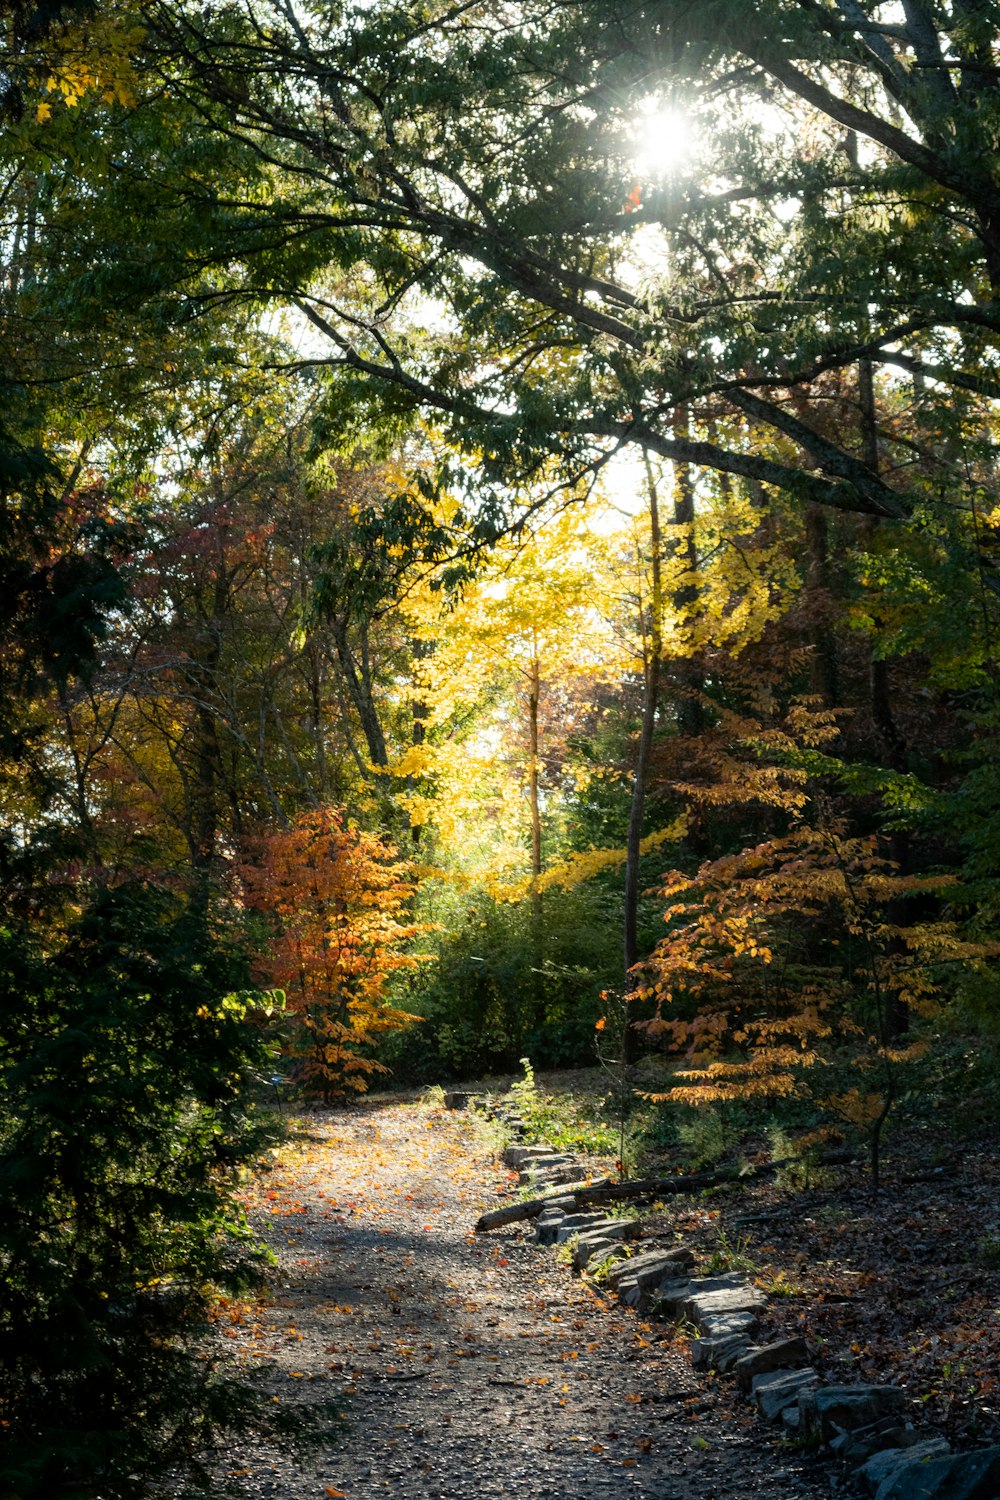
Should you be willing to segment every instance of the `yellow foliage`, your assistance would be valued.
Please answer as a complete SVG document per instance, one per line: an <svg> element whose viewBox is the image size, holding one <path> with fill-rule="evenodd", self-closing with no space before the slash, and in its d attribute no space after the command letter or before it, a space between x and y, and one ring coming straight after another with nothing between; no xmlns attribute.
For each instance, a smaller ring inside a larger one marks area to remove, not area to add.
<svg viewBox="0 0 1000 1500"><path fill-rule="evenodd" d="M556 888L568 891L605 870L622 867L626 863L627 851L623 848L609 849L592 849L575 853L549 867L535 881L529 875L515 882L504 883L496 882L489 885L490 893L495 899L506 902L517 902L525 899L532 889L541 890ZM641 841L640 852L645 855L670 842L677 842L684 837L687 826L686 817L680 816L665 828L649 834Z"/></svg>
<svg viewBox="0 0 1000 1500"><path fill-rule="evenodd" d="M36 106L36 118L40 123L49 120L53 112L53 99L60 99L65 108L75 108L89 99L99 98L107 104L133 108L138 101L138 77L135 65L135 57L145 37L145 30L135 15L130 15L125 7L105 7L81 22L61 27L47 39L44 54L36 60L33 82L38 91L51 96Z"/></svg>
<svg viewBox="0 0 1000 1500"><path fill-rule="evenodd" d="M384 769L380 768L380 773L402 778L428 774L433 768L435 758L425 742L419 745L412 745L398 762Z"/></svg>
<svg viewBox="0 0 1000 1500"><path fill-rule="evenodd" d="M867 1131L880 1119L885 1110L886 1103L884 1094L876 1091L864 1093L855 1087L842 1094L828 1096L824 1101L829 1108L857 1129Z"/></svg>

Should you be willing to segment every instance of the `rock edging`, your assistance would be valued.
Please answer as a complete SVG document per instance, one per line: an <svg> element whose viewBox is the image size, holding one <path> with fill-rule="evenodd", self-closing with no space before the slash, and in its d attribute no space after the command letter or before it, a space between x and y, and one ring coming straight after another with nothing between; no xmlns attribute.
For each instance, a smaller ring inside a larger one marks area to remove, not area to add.
<svg viewBox="0 0 1000 1500"><path fill-rule="evenodd" d="M1000 1495L1000 1446L955 1455L942 1435L916 1427L907 1419L905 1391L894 1385L825 1385L811 1364L805 1339L792 1337L761 1346L753 1340L767 1296L738 1271L700 1277L692 1273L696 1256L688 1246L660 1244L632 1256L629 1245L644 1235L643 1223L586 1211L573 1192L601 1186L585 1179L585 1166L578 1159L543 1143L528 1145L517 1142L506 1147L502 1160L519 1174L519 1183L540 1193L541 1202L529 1216L521 1203L485 1216L476 1229L494 1228L532 1216L534 1241L548 1245L572 1243L572 1265L577 1274L600 1264L602 1281L624 1305L651 1318L689 1322L696 1332L690 1348L694 1368L732 1376L764 1420L781 1426L789 1437L827 1451L864 1483L877 1500L997 1500ZM514 1110L489 1109L513 1134L523 1136L526 1127Z"/></svg>

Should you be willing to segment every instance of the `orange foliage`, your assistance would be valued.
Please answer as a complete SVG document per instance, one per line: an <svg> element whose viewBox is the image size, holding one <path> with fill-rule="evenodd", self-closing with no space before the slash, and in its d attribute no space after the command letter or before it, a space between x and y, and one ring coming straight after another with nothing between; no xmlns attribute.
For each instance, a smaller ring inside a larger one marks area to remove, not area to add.
<svg viewBox="0 0 1000 1500"><path fill-rule="evenodd" d="M841 824L824 817L821 799L811 799L804 810L816 820L811 827L804 820L783 836L704 864L693 878L674 871L665 882L667 932L646 964L641 994L655 1002L657 1014L644 1026L686 1054L688 1064L669 1093L650 1096L694 1105L760 1097L785 1097L809 1092L808 1069L834 1061L855 1068L863 1084L819 1101L872 1140L873 1149L897 1092L895 1069L922 1054L925 1042L900 1036L910 1018L933 1015L940 1001L942 973L948 966L978 962L992 955L998 946L965 942L950 919L904 923L897 916L907 897L938 898L952 877L905 877L881 853L877 837L849 837Z"/></svg>
<svg viewBox="0 0 1000 1500"><path fill-rule="evenodd" d="M413 893L408 862L398 860L395 848L382 838L346 825L341 814L328 808L299 815L290 827L273 831L259 841L240 869L247 907L272 916L276 928L273 946L257 965L260 979L283 990L297 1032L293 1040L301 1081L327 1099L366 1092L372 1075L389 1071L369 1054L371 1045L382 1035L421 1019L388 1003L384 994L390 974L421 962L403 949L424 927L407 919L407 907Z"/></svg>

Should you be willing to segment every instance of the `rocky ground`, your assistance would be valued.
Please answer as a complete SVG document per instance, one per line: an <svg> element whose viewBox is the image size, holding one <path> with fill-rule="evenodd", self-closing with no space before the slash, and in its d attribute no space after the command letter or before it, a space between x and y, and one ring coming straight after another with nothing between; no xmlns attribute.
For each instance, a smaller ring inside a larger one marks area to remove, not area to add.
<svg viewBox="0 0 1000 1500"><path fill-rule="evenodd" d="M251 1196L250 1211L280 1259L275 1297L268 1305L235 1305L223 1310L219 1333L244 1367L258 1367L276 1403L331 1402L344 1416L334 1435L311 1452L293 1454L259 1439L230 1449L218 1475L238 1495L276 1500L355 1500L384 1495L431 1500L507 1495L533 1500L619 1500L625 1496L664 1500L829 1495L837 1482L829 1466L780 1445L728 1386L692 1371L683 1339L612 1304L572 1275L551 1249L529 1243L521 1226L478 1239L471 1229L507 1177L481 1124L469 1116L418 1105L382 1102L342 1112L309 1115Z"/></svg>

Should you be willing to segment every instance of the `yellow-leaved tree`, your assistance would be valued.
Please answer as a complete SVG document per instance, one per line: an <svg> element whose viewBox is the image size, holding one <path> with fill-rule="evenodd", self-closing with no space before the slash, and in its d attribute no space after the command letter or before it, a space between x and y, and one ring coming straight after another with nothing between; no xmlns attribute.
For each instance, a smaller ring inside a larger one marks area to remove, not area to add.
<svg viewBox="0 0 1000 1500"><path fill-rule="evenodd" d="M501 883L523 874L536 881L543 871L543 806L559 800L558 776L551 774L579 706L588 704L595 687L620 681L624 657L609 616L616 596L607 549L591 528L582 507L566 507L530 533L498 543L480 572L456 597L447 598L430 587L414 591L405 602L413 637L423 643L412 692L421 714L422 740L392 771L414 780L403 800L414 823L438 830L444 848L479 846L484 812L493 836L484 859L469 858L467 867L488 863L493 878ZM481 825L474 840L468 837L472 824Z"/></svg>

